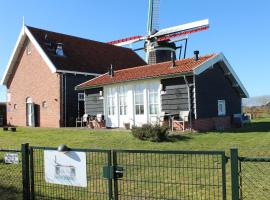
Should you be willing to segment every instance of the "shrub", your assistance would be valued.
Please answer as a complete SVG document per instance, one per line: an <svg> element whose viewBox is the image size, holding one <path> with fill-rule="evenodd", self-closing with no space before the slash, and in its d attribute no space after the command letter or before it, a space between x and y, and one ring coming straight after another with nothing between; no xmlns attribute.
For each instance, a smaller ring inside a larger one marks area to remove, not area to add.
<svg viewBox="0 0 270 200"><path fill-rule="evenodd" d="M169 128L165 126L155 125L145 124L141 126L143 127L132 127L132 129L131 131L133 136L141 140L147 140L155 142L159 142L167 140L169 132Z"/></svg>

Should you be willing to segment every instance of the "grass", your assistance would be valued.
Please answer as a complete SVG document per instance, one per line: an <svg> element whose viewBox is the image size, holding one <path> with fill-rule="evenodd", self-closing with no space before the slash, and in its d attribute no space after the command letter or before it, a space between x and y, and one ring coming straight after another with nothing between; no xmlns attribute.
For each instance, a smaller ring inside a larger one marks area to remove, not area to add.
<svg viewBox="0 0 270 200"><path fill-rule="evenodd" d="M41 146L56 147L62 144L66 144L72 148L107 149L139 149L162 150L225 150L227 155L229 155L229 149L233 146L237 146L241 156L266 156L270 157L270 118L265 119L259 119L241 129L229 130L221 132L191 133L170 135L169 141L158 143L147 141L141 141L133 137L129 131L109 130L96 130L74 129L23 128L18 128L17 133L0 131L0 148L12 148L19 149L22 143L30 143L31 146ZM124 186L126 182L121 182L123 188L129 187L127 192L132 191L140 192L140 194L146 194L151 195L153 191L157 193L161 192L165 193L169 191L168 196L180 191L177 185L164 185L157 192L147 184L132 183L131 179L144 179L151 182L156 177L165 176L157 181L184 181L193 183L202 179L196 170L193 169L182 175L175 169L170 168L171 165L175 165L180 166L183 161L192 163L193 167L200 163L194 163L196 157L185 161L186 157L159 157L163 165L167 166L167 170L163 168L161 173L154 168L146 168L148 173L146 176L144 167L134 166L134 163L139 162L154 164L160 161L151 160L151 156L143 156L143 161L140 155L129 158L125 155L120 154L119 158L126 167L126 175L130 174L126 179L130 181L128 186ZM105 157L98 158L98 155L91 154L89 157L89 176L97 177L102 176L102 167L106 161ZM45 185L44 181L42 152L36 152L40 154L40 160L36 155L36 163L36 171L41 175L35 179L40 185ZM98 184L107 189L106 184L103 179L95 179L91 178L89 187L96 188L92 184ZM228 200L230 195L230 164L228 163L226 168L227 180ZM5 178L0 180L2 188L11 188L10 191L14 191L18 185L9 184L5 185ZM0 165L0 177L10 177L11 170L9 174L6 174L7 169ZM63 198L66 194L66 188L55 187L51 186L54 190L62 191ZM7 193L1 192L0 199L8 199ZM248 172L247 176L252 176L257 168ZM40 191L40 195L47 195L46 190L44 192L41 186ZM202 186L197 190L202 191L207 190ZM176 159L183 159L179 164ZM184 199L189 199L189 192ZM69 188L68 191L74 191L74 188ZM193 179L187 174L192 173ZM267 178L263 184L267 185ZM191 193L197 194L196 190ZM212 174L213 177L218 170ZM171 176L175 180L170 180ZM76 194L69 193L71 196ZM214 177L212 181L217 180ZM1 191L6 191L0 188ZM80 189L75 190L80 191Z"/></svg>
<svg viewBox="0 0 270 200"><path fill-rule="evenodd" d="M0 129L0 148L20 148L21 143L28 143L33 146L43 146L56 147L62 144L66 144L72 148L87 148L110 149L146 149L169 150L225 150L228 152L232 146L237 146L242 154L253 156L262 156L268 154L270 143L270 118L265 119L260 119L255 121L251 124L241 129L220 132L190 133L182 135L172 135L169 141L166 142L156 143L148 141L140 141L132 136L129 131L109 130L92 130L72 129L64 128L60 129L44 128L18 128L16 133L10 132L4 132Z"/></svg>

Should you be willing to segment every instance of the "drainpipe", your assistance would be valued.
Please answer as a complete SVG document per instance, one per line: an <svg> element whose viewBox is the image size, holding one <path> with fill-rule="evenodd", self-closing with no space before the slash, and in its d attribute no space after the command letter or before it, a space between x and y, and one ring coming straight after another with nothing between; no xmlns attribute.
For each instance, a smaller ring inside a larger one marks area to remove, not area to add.
<svg viewBox="0 0 270 200"><path fill-rule="evenodd" d="M66 105L67 107L66 102L66 74L64 74L65 80L65 92L64 90L65 94L65 98L64 96L65 100L64 102L65 104L65 127L67 127L66 120L66 112L67 114L66 109Z"/></svg>
<svg viewBox="0 0 270 200"><path fill-rule="evenodd" d="M192 127L192 123L191 108L191 104L190 99L191 101L190 96L190 86L187 80L185 75L184 74L184 79L187 87L188 89L188 100L189 114L189 126L191 131Z"/></svg>

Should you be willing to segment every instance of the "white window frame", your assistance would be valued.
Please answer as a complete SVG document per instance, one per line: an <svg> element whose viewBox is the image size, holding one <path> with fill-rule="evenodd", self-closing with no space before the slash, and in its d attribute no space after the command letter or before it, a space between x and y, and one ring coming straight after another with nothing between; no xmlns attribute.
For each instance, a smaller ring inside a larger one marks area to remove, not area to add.
<svg viewBox="0 0 270 200"><path fill-rule="evenodd" d="M83 93L78 93L78 101L85 101L85 94Z"/></svg>
<svg viewBox="0 0 270 200"><path fill-rule="evenodd" d="M124 116L122 115L127 115L127 106L128 108L127 103L127 87L125 86L120 86L119 89L119 115Z"/></svg>
<svg viewBox="0 0 270 200"><path fill-rule="evenodd" d="M145 110L144 106L145 104L144 93L144 89L143 85L137 85L135 86L134 97L134 101L135 115L143 115L145 114ZM138 114L137 111L137 105L139 107ZM137 98L139 98L138 100L138 104L137 102ZM142 108L143 110L140 109ZM142 99L142 103L141 101ZM142 111L144 112L141 112Z"/></svg>
<svg viewBox="0 0 270 200"><path fill-rule="evenodd" d="M218 100L217 106L218 108L218 116L225 116L226 114L226 101L224 100Z"/></svg>
<svg viewBox="0 0 270 200"><path fill-rule="evenodd" d="M114 93L114 89L112 88L108 88L107 100L107 104L108 114L109 115L111 116L116 115L116 98Z"/></svg>
<svg viewBox="0 0 270 200"><path fill-rule="evenodd" d="M149 88L149 92L148 96L149 100L149 114L152 115L158 115L159 111L159 87L158 87L154 84L150 84ZM156 111L151 113L152 109L151 109L154 105L154 109ZM153 101L152 103L151 98L153 95Z"/></svg>

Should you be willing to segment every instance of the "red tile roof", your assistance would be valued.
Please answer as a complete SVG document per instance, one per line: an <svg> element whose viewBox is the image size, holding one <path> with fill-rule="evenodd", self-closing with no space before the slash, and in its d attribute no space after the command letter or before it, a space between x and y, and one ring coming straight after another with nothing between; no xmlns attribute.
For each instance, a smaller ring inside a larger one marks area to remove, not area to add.
<svg viewBox="0 0 270 200"><path fill-rule="evenodd" d="M76 87L78 89L82 89L96 87L104 85L122 82L134 80L151 78L163 76L178 75L191 72L197 67L208 60L214 57L217 54L213 54L209 55L201 56L198 61L196 61L192 58L185 59L176 61L176 66L172 68L172 62L170 61L157 64L135 67L127 69L119 70L114 72L114 76L112 77L107 73L95 78L81 84Z"/></svg>
<svg viewBox="0 0 270 200"><path fill-rule="evenodd" d="M144 60L133 51L130 49L116 46L104 43L81 38L63 34L35 28L27 26L30 31L41 47L45 52L55 66L57 70L62 70L80 72L94 73L101 74L106 73L112 63L117 69L123 69L142 65L146 64ZM56 56L55 51L46 45L45 37L46 33L48 38L54 45L57 43L63 43L63 48L65 56L66 57Z"/></svg>

